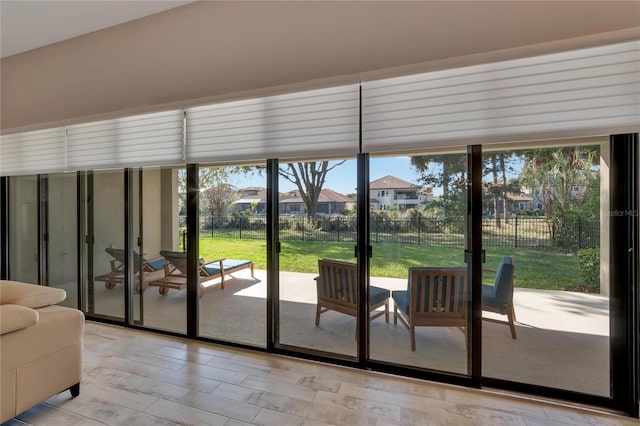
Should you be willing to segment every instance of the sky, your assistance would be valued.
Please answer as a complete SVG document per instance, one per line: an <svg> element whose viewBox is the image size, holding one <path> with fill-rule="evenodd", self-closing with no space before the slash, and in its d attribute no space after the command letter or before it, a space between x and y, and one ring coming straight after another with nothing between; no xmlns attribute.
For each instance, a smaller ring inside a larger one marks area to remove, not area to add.
<svg viewBox="0 0 640 426"><path fill-rule="evenodd" d="M417 184L419 175L415 171L410 164L410 156L398 157L372 158L370 162L370 180L373 181L382 177L389 175ZM345 162L329 172L324 188L333 190L343 194L351 194L356 192L357 180L357 161L353 159ZM266 173L261 175L247 176L236 175L231 179L231 183L240 188L252 186L266 187ZM286 192L295 189L295 186L284 178L280 178L279 185L280 192Z"/></svg>
<svg viewBox="0 0 640 426"><path fill-rule="evenodd" d="M420 175L411 165L409 156L398 156L394 157L370 157L370 181L374 181L382 177L390 175L415 184L420 184L419 179ZM357 179L357 159L346 161L329 172L324 187L346 195L356 193ZM253 186L266 187L266 175L263 171L262 175L232 175L230 183L240 188ZM281 193L296 189L292 183L281 177L279 183ZM514 171L508 173L508 179L516 178L522 166L522 162L514 158ZM436 196L442 194L441 188L433 188ZM332 161L331 165L337 163Z"/></svg>

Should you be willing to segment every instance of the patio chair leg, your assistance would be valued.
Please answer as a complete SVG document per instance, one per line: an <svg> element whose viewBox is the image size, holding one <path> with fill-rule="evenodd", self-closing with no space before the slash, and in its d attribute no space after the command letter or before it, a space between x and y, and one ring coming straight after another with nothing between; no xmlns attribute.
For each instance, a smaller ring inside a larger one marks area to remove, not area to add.
<svg viewBox="0 0 640 426"><path fill-rule="evenodd" d="M394 302L394 325L397 325L397 306Z"/></svg>
<svg viewBox="0 0 640 426"><path fill-rule="evenodd" d="M319 304L317 304L316 315L315 326L318 327L319 325L320 320L321 308Z"/></svg>
<svg viewBox="0 0 640 426"><path fill-rule="evenodd" d="M411 349L414 353L416 349L415 332L415 327L413 326L410 327L411 345Z"/></svg>
<svg viewBox="0 0 640 426"><path fill-rule="evenodd" d="M513 339L517 339L516 334L514 323L515 315L513 311L507 313L509 328L510 326L511 335Z"/></svg>
<svg viewBox="0 0 640 426"><path fill-rule="evenodd" d="M387 302L385 304L385 319L386 323L389 323L389 303L387 299Z"/></svg>

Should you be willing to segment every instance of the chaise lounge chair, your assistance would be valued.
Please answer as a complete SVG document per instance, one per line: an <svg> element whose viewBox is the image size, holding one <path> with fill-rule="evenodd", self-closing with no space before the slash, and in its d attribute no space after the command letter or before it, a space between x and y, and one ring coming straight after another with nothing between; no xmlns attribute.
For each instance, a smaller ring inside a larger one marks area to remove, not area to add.
<svg viewBox="0 0 640 426"><path fill-rule="evenodd" d="M166 295L170 289L182 290L186 288L187 282L187 254L183 252L162 250L160 254L166 261L164 268L164 278L149 283L150 286L158 286L160 295ZM250 260L226 259L225 258L207 262L200 257L199 268L199 296L202 297L203 288L202 283L216 278L221 278L220 288L224 290L225 276L243 269L250 269L252 278L254 275L254 263Z"/></svg>
<svg viewBox="0 0 640 426"><path fill-rule="evenodd" d="M166 262L162 257L151 260L146 260L134 251L134 271L136 286L136 293L144 292L149 283L164 277L164 265ZM104 250L113 258L110 263L111 272L94 277L94 281L104 282L106 288L110 290L115 288L117 284L124 284L124 275L125 253L123 249L111 248L109 247ZM142 263L143 276L142 289L139 280L139 265Z"/></svg>

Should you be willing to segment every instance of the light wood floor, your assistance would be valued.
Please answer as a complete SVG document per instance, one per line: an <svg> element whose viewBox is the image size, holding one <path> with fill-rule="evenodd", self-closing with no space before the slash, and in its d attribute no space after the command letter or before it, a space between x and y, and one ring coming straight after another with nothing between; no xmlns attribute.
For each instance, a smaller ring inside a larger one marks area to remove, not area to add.
<svg viewBox="0 0 640 426"><path fill-rule="evenodd" d="M63 392L2 425L175 425L350 425L577 425L638 425L637 420L604 413L499 395L495 393L450 386L235 349L95 323L86 322L84 376L79 397L71 400L69 392Z"/></svg>

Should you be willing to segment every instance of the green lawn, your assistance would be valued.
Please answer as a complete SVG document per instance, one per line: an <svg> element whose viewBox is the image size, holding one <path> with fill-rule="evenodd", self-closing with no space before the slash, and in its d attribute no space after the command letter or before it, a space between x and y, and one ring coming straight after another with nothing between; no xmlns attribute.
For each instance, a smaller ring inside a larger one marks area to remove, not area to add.
<svg viewBox="0 0 640 426"><path fill-rule="evenodd" d="M516 266L515 287L562 290L568 285L580 285L580 277L578 261L575 255L540 249L488 247L486 255L486 268L495 270L503 256L513 256ZM463 246L427 245L374 244L370 270L372 276L407 278L407 269L412 266L463 266ZM353 244L312 242L283 242L280 257L280 268L287 271L317 273L317 259L324 258L349 261L355 261L353 256L354 248ZM200 255L206 259L213 259L222 257L233 258L252 259L257 269L266 269L266 242L261 240L245 240L202 237L200 241ZM484 282L491 282L493 278L491 273L487 273Z"/></svg>

